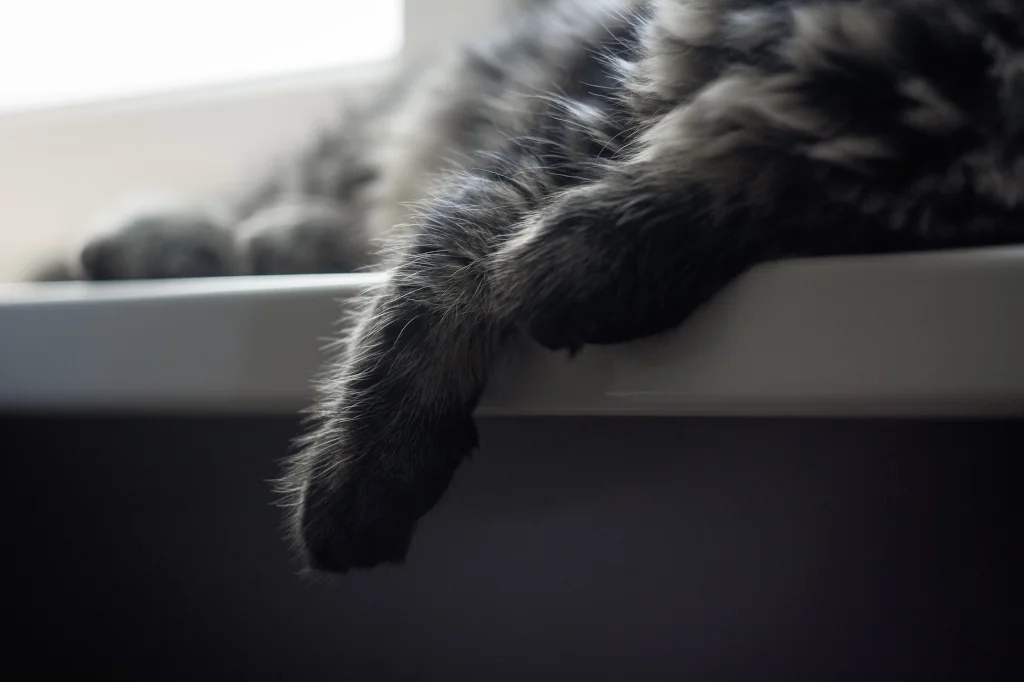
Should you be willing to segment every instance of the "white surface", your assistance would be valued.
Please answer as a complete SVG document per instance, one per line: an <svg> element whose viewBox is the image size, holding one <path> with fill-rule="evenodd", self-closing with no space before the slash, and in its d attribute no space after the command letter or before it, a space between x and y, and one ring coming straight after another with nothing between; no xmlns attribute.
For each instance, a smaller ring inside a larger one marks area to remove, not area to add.
<svg viewBox="0 0 1024 682"><path fill-rule="evenodd" d="M509 353L497 370L480 412L494 414L670 414L908 416L1024 415L1024 248L780 263L759 268L738 281L675 333L618 347L586 348L575 361L523 344ZM0 286L0 410L177 411L295 411L310 403L309 383L324 357L321 350L337 324L338 301L381 280L373 274L87 285L64 284Z"/></svg>
<svg viewBox="0 0 1024 682"><path fill-rule="evenodd" d="M0 5L0 112L77 104L113 98L144 96L163 92L396 59L403 43L403 0L267 0L257 4L247 0L89 0L34 0Z"/></svg>

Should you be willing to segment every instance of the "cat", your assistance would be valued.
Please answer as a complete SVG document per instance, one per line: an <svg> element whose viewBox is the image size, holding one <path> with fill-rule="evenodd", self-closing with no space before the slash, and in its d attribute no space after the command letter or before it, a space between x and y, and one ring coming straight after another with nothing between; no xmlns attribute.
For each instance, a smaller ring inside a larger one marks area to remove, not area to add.
<svg viewBox="0 0 1024 682"><path fill-rule="evenodd" d="M573 352L585 345L623 342L673 328L748 267L773 259L1003 244L1024 241L1024 3L1008 0L664 0L641 3L560 7L521 27L484 62L503 93L485 112L500 131L416 218L416 227L394 261L389 282L369 302L348 339L344 356L324 383L311 430L284 480L292 497L293 535L312 569L336 573L405 559L416 523L442 496L457 467L478 445L472 416L494 358L510 335L522 332L549 349Z"/></svg>
<svg viewBox="0 0 1024 682"><path fill-rule="evenodd" d="M288 504L291 533L305 563L314 570L337 573L405 560L417 522L440 499L458 466L478 445L472 416L495 358L510 337L522 333L548 349L573 353L586 344L618 343L672 329L744 271L761 262L786 258L968 247L1024 242L1024 2L1007 0L554 0L468 48L389 102L387 116L370 116L347 131L389 120L379 137L354 135L365 146L346 167L359 181L341 194L358 198L362 233L392 230L390 255L374 262L391 273L353 318L339 358L323 378L310 425L279 484ZM406 215L394 198L413 199L427 196ZM391 151L378 155L376 139Z"/></svg>

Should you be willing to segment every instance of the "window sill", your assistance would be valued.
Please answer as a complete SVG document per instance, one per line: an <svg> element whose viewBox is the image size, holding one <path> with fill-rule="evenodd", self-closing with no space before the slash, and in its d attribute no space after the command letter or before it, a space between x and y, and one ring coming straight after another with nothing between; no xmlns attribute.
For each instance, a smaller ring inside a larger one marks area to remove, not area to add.
<svg viewBox="0 0 1024 682"><path fill-rule="evenodd" d="M785 262L761 267L747 274L674 333L621 346L587 348L573 361L522 342L498 367L479 413L499 416L592 414L913 417L1024 415L1024 247L927 254ZM33 412L292 413L311 401L310 381L326 356L323 349L337 323L339 300L382 281L378 275L334 275L102 284L1 285L0 298L0 412Z"/></svg>

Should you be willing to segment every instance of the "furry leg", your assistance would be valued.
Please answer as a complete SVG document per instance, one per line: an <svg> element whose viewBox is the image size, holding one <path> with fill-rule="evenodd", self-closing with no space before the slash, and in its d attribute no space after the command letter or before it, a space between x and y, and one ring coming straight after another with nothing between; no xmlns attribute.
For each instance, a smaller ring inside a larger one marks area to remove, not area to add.
<svg viewBox="0 0 1024 682"><path fill-rule="evenodd" d="M346 357L325 383L315 416L317 424L293 462L283 484L294 497L293 536L307 563L314 569L335 572L403 560L416 523L440 498L459 463L477 446L472 414L482 391L491 361L511 322L497 311L487 260L497 244L543 194L503 175L479 176L464 178L462 187L427 209L419 233L411 240L385 288L377 294L350 337Z"/></svg>

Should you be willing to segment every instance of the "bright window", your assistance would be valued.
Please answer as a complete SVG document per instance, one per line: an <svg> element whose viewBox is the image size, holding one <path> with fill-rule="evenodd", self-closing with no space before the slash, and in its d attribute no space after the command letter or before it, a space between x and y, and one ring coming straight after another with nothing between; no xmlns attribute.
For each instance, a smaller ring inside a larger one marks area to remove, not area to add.
<svg viewBox="0 0 1024 682"><path fill-rule="evenodd" d="M26 0L4 3L0 9L0 110L19 110L170 91L381 61L397 56L403 44L403 0Z"/></svg>

